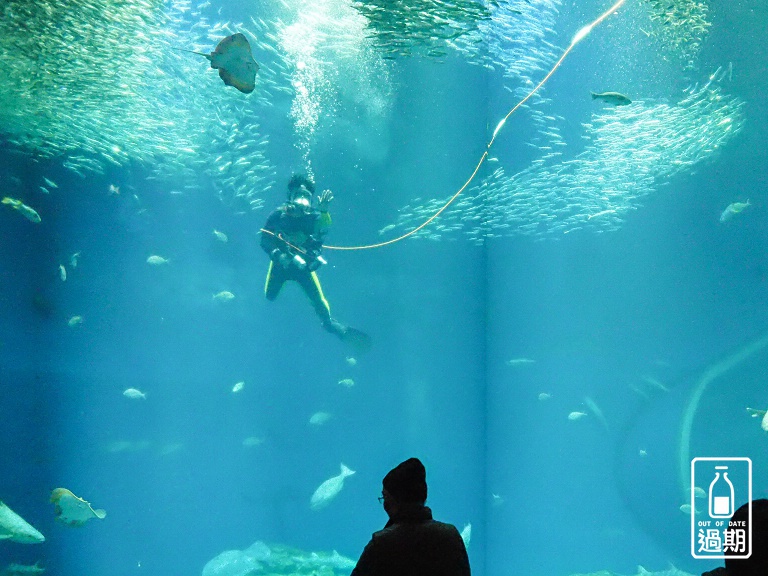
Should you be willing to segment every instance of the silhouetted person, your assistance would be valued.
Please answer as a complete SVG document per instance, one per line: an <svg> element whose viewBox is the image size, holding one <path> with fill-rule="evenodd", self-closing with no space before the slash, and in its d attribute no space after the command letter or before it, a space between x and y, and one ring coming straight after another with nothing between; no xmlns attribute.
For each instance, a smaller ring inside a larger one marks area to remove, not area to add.
<svg viewBox="0 0 768 576"><path fill-rule="evenodd" d="M383 530L376 532L366 546L351 576L470 576L470 566L464 542L455 526L433 520L430 508L425 506L427 495L426 473L423 465L417 458L410 458L393 469L384 477L381 501L390 519Z"/></svg>
<svg viewBox="0 0 768 576"><path fill-rule="evenodd" d="M703 576L768 576L768 499L759 499L752 502L752 553L749 559L725 559L725 566L703 574ZM734 514L731 520L736 521L746 521L748 517L748 504L743 504Z"/></svg>

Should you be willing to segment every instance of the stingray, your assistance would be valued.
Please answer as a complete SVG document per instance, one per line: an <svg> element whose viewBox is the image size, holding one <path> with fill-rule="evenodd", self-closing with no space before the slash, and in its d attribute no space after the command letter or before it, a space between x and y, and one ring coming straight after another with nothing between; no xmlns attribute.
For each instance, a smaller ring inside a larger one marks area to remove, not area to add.
<svg viewBox="0 0 768 576"><path fill-rule="evenodd" d="M187 50L188 51L203 56L211 62L211 68L219 70L219 75L226 85L231 86L246 94L251 93L255 87L255 77L259 66L253 58L248 40L242 33L236 33L221 40L214 51L209 54Z"/></svg>
<svg viewBox="0 0 768 576"><path fill-rule="evenodd" d="M63 488L57 488L52 491L50 500L55 506L55 518L59 521L71 526L81 526L89 520L93 518L104 519L107 513L101 509L94 510L90 503L77 496L67 489Z"/></svg>

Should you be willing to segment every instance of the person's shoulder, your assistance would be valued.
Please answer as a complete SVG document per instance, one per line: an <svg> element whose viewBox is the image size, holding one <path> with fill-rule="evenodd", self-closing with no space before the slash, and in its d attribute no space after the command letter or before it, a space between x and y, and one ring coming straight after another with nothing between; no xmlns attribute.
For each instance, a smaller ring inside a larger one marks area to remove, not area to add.
<svg viewBox="0 0 768 576"><path fill-rule="evenodd" d="M437 527L439 527L448 530L456 530L458 533L458 530L456 526L452 524L440 521L435 519L431 519L429 522Z"/></svg>
<svg viewBox="0 0 768 576"><path fill-rule="evenodd" d="M457 534L461 534L458 529L455 525L448 523L432 519L431 522L436 528L446 532L453 532Z"/></svg>
<svg viewBox="0 0 768 576"><path fill-rule="evenodd" d="M373 533L373 537L380 537L391 533L397 529L401 525L396 523L392 523L379 530Z"/></svg>
<svg viewBox="0 0 768 576"><path fill-rule="evenodd" d="M458 529L455 525L432 519L426 522L428 530L436 536L438 536L442 539L454 541L463 541L460 533Z"/></svg>

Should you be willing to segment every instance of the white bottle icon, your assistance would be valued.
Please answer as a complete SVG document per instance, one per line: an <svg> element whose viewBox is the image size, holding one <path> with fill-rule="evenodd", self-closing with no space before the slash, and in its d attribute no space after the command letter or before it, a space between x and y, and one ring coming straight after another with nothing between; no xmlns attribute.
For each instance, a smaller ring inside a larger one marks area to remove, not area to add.
<svg viewBox="0 0 768 576"><path fill-rule="evenodd" d="M711 518L729 518L733 516L734 512L734 489L732 484L728 477L728 466L716 466L715 478L711 483L709 489L709 514Z"/></svg>

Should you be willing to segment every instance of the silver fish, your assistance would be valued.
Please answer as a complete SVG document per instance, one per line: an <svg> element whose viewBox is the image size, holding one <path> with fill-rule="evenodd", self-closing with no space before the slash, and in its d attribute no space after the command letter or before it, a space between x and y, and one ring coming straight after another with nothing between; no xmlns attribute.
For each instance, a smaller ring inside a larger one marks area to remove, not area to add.
<svg viewBox="0 0 768 576"><path fill-rule="evenodd" d="M597 93L591 92L592 99L598 99L610 104L618 106L631 104L632 101L626 96L620 93L616 92L609 92Z"/></svg>
<svg viewBox="0 0 768 576"><path fill-rule="evenodd" d="M319 486L311 497L310 506L312 510L318 510L325 507L339 494L343 487L345 478L356 473L342 463L340 466L340 474L336 476L332 477L325 481Z"/></svg>

